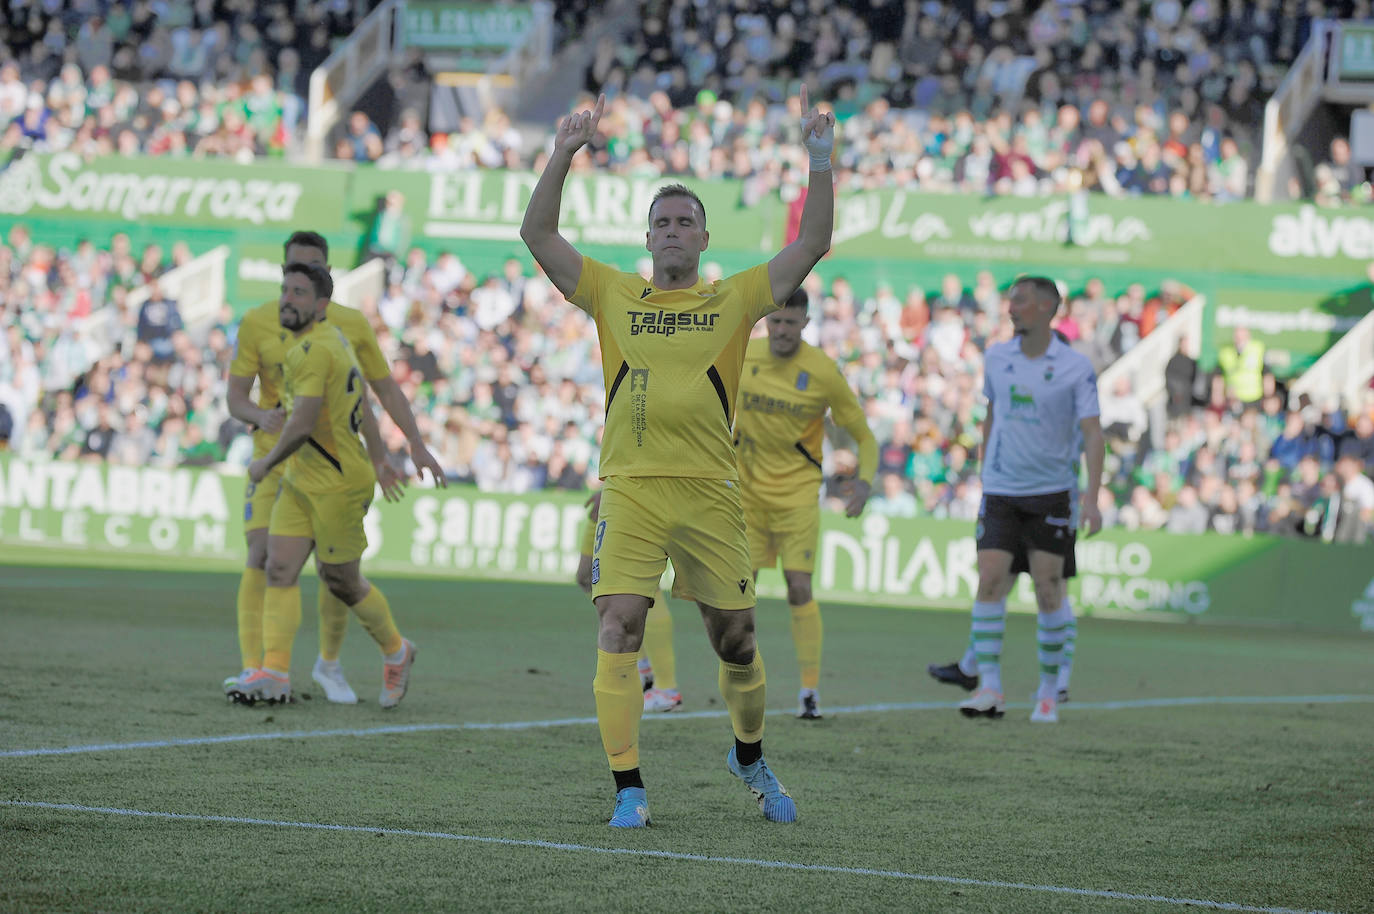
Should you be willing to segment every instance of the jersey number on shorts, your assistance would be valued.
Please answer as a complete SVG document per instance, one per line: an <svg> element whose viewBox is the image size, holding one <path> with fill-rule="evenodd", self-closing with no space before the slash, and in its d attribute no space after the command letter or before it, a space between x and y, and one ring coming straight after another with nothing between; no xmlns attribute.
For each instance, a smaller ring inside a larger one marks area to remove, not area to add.
<svg viewBox="0 0 1374 914"><path fill-rule="evenodd" d="M358 398L349 416L350 429L355 435L359 432L363 419L363 400L361 392L362 378L358 368L354 367L350 369L346 382L346 391L351 394L358 393Z"/></svg>

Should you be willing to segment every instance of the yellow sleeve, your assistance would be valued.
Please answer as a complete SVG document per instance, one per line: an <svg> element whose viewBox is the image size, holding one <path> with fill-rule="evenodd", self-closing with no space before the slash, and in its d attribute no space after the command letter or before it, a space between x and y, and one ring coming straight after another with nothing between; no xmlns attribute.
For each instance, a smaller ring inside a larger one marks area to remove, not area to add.
<svg viewBox="0 0 1374 914"><path fill-rule="evenodd" d="M777 309L778 305L773 300L771 285L768 274L768 265L764 263L734 275L725 281L740 284L740 293L749 309L749 322L750 326L766 315Z"/></svg>
<svg viewBox="0 0 1374 914"><path fill-rule="evenodd" d="M346 319L340 321L346 337L353 349L360 368L365 378L370 381L376 381L390 376L390 368L384 355L381 350L378 339L366 317L359 312L351 312Z"/></svg>
<svg viewBox="0 0 1374 914"><path fill-rule="evenodd" d="M600 309L601 301L607 290L611 288L618 274L614 268L584 255L582 259L582 267L577 287L568 300L594 318Z"/></svg>
<svg viewBox="0 0 1374 914"><path fill-rule="evenodd" d="M313 344L307 339L288 353L287 363L292 381L293 397L323 397L331 363L330 352L326 345Z"/></svg>
<svg viewBox="0 0 1374 914"><path fill-rule="evenodd" d="M232 376L251 378L257 376L260 366L259 341L261 336L256 322L252 318L252 311L241 322L237 338L235 352L229 371Z"/></svg>
<svg viewBox="0 0 1374 914"><path fill-rule="evenodd" d="M832 361L828 374L831 379L831 388L829 392L829 404L835 422L843 428L855 439L858 450L858 478L871 485L875 476L878 462L878 451L876 439L868 426L863 408L839 368Z"/></svg>

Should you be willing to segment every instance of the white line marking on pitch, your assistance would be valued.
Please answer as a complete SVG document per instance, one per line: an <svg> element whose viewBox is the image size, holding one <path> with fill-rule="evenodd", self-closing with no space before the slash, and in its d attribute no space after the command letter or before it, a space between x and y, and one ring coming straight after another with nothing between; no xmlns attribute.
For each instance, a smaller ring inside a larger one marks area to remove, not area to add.
<svg viewBox="0 0 1374 914"><path fill-rule="evenodd" d="M436 731L477 731L524 730L596 724L595 716L531 721L412 724L364 728L267 732L41 748L0 750L0 758L51 756L127 750L167 748L255 741L353 736L358 737ZM1065 708L1071 714L1081 711L1104 710L1110 711L1219 705L1242 705L1345 704L1374 702L1374 695L1315 695L1297 696L1180 697L1099 702L1075 702ZM953 710L958 704L946 702L908 702L825 708L827 714L883 713L901 711ZM728 717L725 710L710 710L644 716L645 721L669 721ZM1008 702L1009 709L1030 708L1030 703ZM767 711L770 716L792 715L790 710Z"/></svg>
<svg viewBox="0 0 1374 914"><path fill-rule="evenodd" d="M1158 895L905 872L901 871L759 859L702 855L682 852L603 847L529 839L517 839L392 828L274 820L214 815L189 814L18 800L0 800L0 806L189 821L275 827L448 840L480 844L650 858L699 863L712 863L855 876L868 876L970 887L1004 889L1125 901L1139 901L1259 914L1333 914L1328 912Z"/></svg>

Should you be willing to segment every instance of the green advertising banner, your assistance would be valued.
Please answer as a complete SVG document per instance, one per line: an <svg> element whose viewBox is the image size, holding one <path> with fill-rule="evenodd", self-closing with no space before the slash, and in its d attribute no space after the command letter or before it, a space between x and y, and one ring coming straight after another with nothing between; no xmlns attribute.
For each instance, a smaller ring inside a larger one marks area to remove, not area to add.
<svg viewBox="0 0 1374 914"><path fill-rule="evenodd" d="M1160 532L1110 529L1077 545L1078 576L1069 583L1076 608L1082 615L1292 625L1329 629L1374 628L1374 548L1263 536L1175 535ZM977 585L976 546L973 524L933 519L902 519L871 515L858 521L824 513L814 582L817 592L827 599L883 605L962 608L971 606ZM1022 575L1008 602L1013 610L1035 611L1029 576Z"/></svg>
<svg viewBox="0 0 1374 914"><path fill-rule="evenodd" d="M1374 630L1374 548L1265 537L1189 536L1110 530L1078 546L1079 575L1070 586L1081 614L1115 617L1298 626L1341 631ZM233 568L241 563L243 477L203 470L126 467L59 461L29 462L0 455L0 544L46 550L72 564L109 563L115 555L133 567L157 557L179 559L205 569ZM483 493L470 488L411 489L402 504L386 505L378 498L367 518L366 568L396 574L570 583L578 566L583 494L544 491L521 496ZM870 516L855 520L828 513L824 515L814 583L819 599L907 608L968 608L977 587L976 552L972 523ZM777 572L761 574L759 595L778 599L784 592ZM1013 609L1034 609L1025 575L1010 599Z"/></svg>
<svg viewBox="0 0 1374 914"><path fill-rule="evenodd" d="M1374 26L1342 22L1338 31L1340 44L1337 58L1338 78L1342 80L1374 80Z"/></svg>
<svg viewBox="0 0 1374 914"><path fill-rule="evenodd" d="M1261 205L1250 201L1219 205L1151 198L1116 199L1103 196L1029 198L923 194L900 189L842 194L837 201L834 247L836 257L925 258L948 262L1019 263L1028 268L1064 267L1079 271L1116 266L1166 275L1235 273L1244 275L1336 277L1341 285L1363 276L1368 261L1374 258L1374 220L1355 210L1327 210L1308 205Z"/></svg>
<svg viewBox="0 0 1374 914"><path fill-rule="evenodd" d="M655 192L664 185L684 182L700 196L707 213L712 249L734 252L774 252L782 246L781 206L774 201L747 208L742 203L740 181L703 182L673 178L629 177L597 172L570 174L562 196L560 230L571 243L579 245L623 246L643 250L649 206ZM518 230L538 175L530 172L475 170L441 173L360 169L353 179L349 212L368 229L382 197L397 190L405 197L405 212L413 242L460 250L463 241L500 241L523 250Z"/></svg>
<svg viewBox="0 0 1374 914"><path fill-rule="evenodd" d="M1231 342L1236 327L1243 327L1267 347L1266 361L1279 377L1291 377L1306 371L1328 348L1374 307L1370 286L1365 286L1337 294L1217 285L1213 290L1210 303L1215 331L1213 342L1217 348Z"/></svg>
<svg viewBox="0 0 1374 914"><path fill-rule="evenodd" d="M113 156L86 161L73 152L26 155L0 173L0 215L18 218L56 218L66 220L107 220L155 224L164 230L189 226L220 230L274 228L287 232L308 223L331 231L343 221L350 172L342 168L300 168L265 162L246 165L220 160L126 157Z"/></svg>
<svg viewBox="0 0 1374 914"><path fill-rule="evenodd" d="M534 11L527 5L503 3L463 2L459 0L407 0L404 7L402 34L404 45L435 50L447 49L488 50L502 51L522 46L534 27Z"/></svg>

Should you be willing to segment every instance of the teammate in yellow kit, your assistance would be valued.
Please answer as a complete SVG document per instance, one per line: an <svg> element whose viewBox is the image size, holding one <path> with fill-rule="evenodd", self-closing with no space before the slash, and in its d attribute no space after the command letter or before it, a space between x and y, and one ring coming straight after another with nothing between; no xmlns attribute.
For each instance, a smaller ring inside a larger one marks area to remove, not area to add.
<svg viewBox="0 0 1374 914"><path fill-rule="evenodd" d="M643 709L650 712L669 712L682 705L682 696L676 680L675 650L673 644L673 620L668 608L668 597L666 591L656 595L647 615L642 646L636 663L644 692ZM579 565L576 575L578 586L590 597L592 593L592 568L599 514L601 491L596 491L587 501L589 512L584 524L581 539Z"/></svg>
<svg viewBox="0 0 1374 914"><path fill-rule="evenodd" d="M820 612L812 592L812 577L819 532L819 490L822 482L821 451L826 410L857 441L859 459L858 477L845 514L856 518L866 505L877 464L877 443L866 423L863 409L836 364L821 351L800 339L808 320L806 291L798 289L780 309L767 317L768 339L752 339L747 350L735 429L746 523L754 569L774 567L780 558L786 584L792 631L801 675L798 718L820 719L819 686L822 631Z"/></svg>
<svg viewBox="0 0 1374 914"><path fill-rule="evenodd" d="M235 356L230 368L227 402L232 416L254 427L254 457L262 457L272 448L286 418L280 395L283 358L295 339L279 322L279 301L271 301L249 311L240 323ZM254 672L262 656L262 620L269 521L280 483L280 467L260 484L249 483L246 490L244 521L247 556L238 591L237 611L242 673L224 680L226 695L236 687L238 680ZM371 327L362 312L330 302L321 322L339 327L352 345L364 378L395 423L406 436L411 457L418 470L428 469L433 480L440 486L447 485L441 466L424 444L410 406L392 374ZM348 609L323 586L319 588L320 652L311 674L331 702L354 703L358 700L347 682L338 659L347 623ZM313 231L296 231L284 242L284 263L307 263L328 267L328 244L324 237ZM252 403L251 392L256 379L259 389L258 403Z"/></svg>
<svg viewBox="0 0 1374 914"><path fill-rule="evenodd" d="M764 667L754 642L753 583L731 430L746 346L754 323L793 293L830 245L834 199L830 169L834 116L808 109L803 86L801 133L811 158L810 184L797 239L766 263L710 284L699 276L700 259L709 242L706 210L697 195L680 184L660 188L649 206L646 245L654 265L651 281L582 256L558 231L561 191L575 153L595 135L606 102L602 96L593 110L572 114L560 123L551 156L534 189L520 234L555 286L596 321L606 384L606 416L600 468L605 481L591 574L599 620L597 672L593 684L600 732L617 790L612 827L643 827L650 819L640 770L638 736L642 705L636 659L650 606L669 558L675 570L674 594L697 601L711 642L721 661L719 681L736 739L726 765L755 795L767 820L795 822L797 807L762 758L765 693Z"/></svg>
<svg viewBox="0 0 1374 914"><path fill-rule="evenodd" d="M260 485L285 463L269 526L263 622L263 652L260 667L238 681L231 694L238 700L277 702L291 699L289 674L291 647L301 617L298 576L313 548L317 553L321 584L358 615L386 658L380 705L393 708L405 694L416 647L398 633L384 594L360 574L360 559L367 545L363 522L379 479L373 463L386 471L383 445L367 401L366 384L348 340L339 328L323 320L334 286L325 267L292 262L285 267L278 318L294 343L284 356L281 394L288 415L276 443L267 454L254 460L248 469L251 483ZM384 492L392 488L396 480L382 478ZM359 438L361 432L369 438L367 448Z"/></svg>

